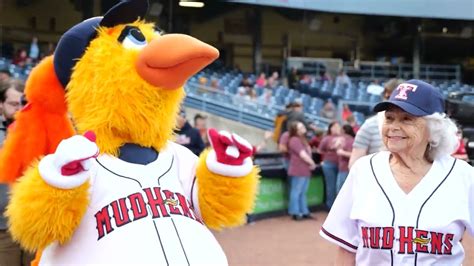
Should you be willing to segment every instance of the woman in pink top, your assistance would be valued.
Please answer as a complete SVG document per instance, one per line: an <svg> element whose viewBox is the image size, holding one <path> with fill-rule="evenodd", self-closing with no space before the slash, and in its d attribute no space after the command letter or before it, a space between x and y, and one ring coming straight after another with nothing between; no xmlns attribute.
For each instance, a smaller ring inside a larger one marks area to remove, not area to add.
<svg viewBox="0 0 474 266"><path fill-rule="evenodd" d="M265 73L261 73L258 79L257 79L255 84L259 87L264 88L267 84L266 76Z"/></svg>
<svg viewBox="0 0 474 266"><path fill-rule="evenodd" d="M323 137L319 146L319 152L323 157L322 168L324 176L325 184L326 199L325 203L327 208L330 209L336 197L336 183L338 171L338 156L336 152L338 147L337 146L337 140L339 137L341 128L338 122L333 122L329 124L326 136Z"/></svg>
<svg viewBox="0 0 474 266"><path fill-rule="evenodd" d="M308 207L306 194L309 186L309 182L311 174L311 171L315 169L316 165L312 159L311 154L311 149L305 136L306 128L302 122L295 122L290 124L289 132L288 151L290 161L288 170L288 174L291 179L290 197L289 204L289 213L294 220L301 220L305 218L311 218Z"/></svg>
<svg viewBox="0 0 474 266"><path fill-rule="evenodd" d="M336 196L340 190L348 175L349 170L348 168L349 158L350 158L355 135L354 131L351 125L347 124L342 126L343 135L339 138L339 142L337 151L338 159L338 174L336 180Z"/></svg>

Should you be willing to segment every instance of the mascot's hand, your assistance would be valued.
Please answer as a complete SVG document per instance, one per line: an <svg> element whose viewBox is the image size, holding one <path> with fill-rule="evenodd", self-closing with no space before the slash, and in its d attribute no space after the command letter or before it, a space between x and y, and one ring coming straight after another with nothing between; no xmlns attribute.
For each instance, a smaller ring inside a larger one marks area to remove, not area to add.
<svg viewBox="0 0 474 266"><path fill-rule="evenodd" d="M63 189L70 189L78 187L88 180L89 176L89 171L92 165L94 158L98 156L99 152L98 148L95 142L95 134L89 130L83 136L79 135L63 140L58 146L55 153L46 156L39 162L39 172L45 182L52 186Z"/></svg>
<svg viewBox="0 0 474 266"><path fill-rule="evenodd" d="M206 159L206 163L209 170L217 174L234 177L238 177L247 175L252 171L253 165L251 158L254 152L254 149L248 141L235 134L231 134L226 131L218 131L212 128L208 130L208 136L213 150L209 152L208 156Z"/></svg>

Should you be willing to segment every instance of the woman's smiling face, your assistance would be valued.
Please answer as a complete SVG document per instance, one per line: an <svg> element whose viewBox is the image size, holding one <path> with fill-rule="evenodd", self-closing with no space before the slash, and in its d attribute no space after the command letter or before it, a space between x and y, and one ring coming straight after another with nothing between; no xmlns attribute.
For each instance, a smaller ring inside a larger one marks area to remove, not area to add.
<svg viewBox="0 0 474 266"><path fill-rule="evenodd" d="M422 117L417 117L410 114L395 106L390 106L385 113L385 118L382 129L383 143L391 153L404 153L405 155L424 154L429 140L429 133L426 120Z"/></svg>

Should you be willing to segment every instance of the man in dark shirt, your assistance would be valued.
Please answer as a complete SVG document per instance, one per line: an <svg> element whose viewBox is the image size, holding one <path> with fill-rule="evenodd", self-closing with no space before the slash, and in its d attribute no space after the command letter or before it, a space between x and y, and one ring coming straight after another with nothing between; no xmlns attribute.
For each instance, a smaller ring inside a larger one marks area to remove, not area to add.
<svg viewBox="0 0 474 266"><path fill-rule="evenodd" d="M34 258L34 254L22 250L18 244L14 242L7 230L7 221L3 214L8 203L9 184L0 184L0 265L30 265L31 260ZM8 127L14 122L14 116L22 107L23 84L17 80L12 79L4 81L0 81L0 150L6 137Z"/></svg>
<svg viewBox="0 0 474 266"><path fill-rule="evenodd" d="M178 129L175 132L177 136L175 142L182 145L191 150L194 154L198 155L205 149L205 145L200 135L199 131L191 126L187 120L185 111L182 109L179 114L177 121L177 125Z"/></svg>
<svg viewBox="0 0 474 266"><path fill-rule="evenodd" d="M304 115L303 108L303 106L301 102L296 101L290 104L291 108L287 113L287 118L282 129L282 133L286 132L291 124L291 123L296 122L302 122L305 126L307 129L312 128L311 123L307 121Z"/></svg>

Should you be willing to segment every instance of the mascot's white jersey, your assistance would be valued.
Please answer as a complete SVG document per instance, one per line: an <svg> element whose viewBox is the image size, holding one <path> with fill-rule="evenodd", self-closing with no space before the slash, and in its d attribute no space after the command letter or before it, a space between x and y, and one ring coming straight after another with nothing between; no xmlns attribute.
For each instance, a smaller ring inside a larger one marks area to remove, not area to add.
<svg viewBox="0 0 474 266"><path fill-rule="evenodd" d="M472 167L465 162L448 156L435 160L429 171L410 193L406 194L398 185L392 174L389 164L390 152L380 152L359 159L352 169L335 202L320 232L321 236L349 251L356 253L356 264L361 265L460 265L464 258L464 251L460 241L466 230L474 236L474 172Z"/></svg>
<svg viewBox="0 0 474 266"><path fill-rule="evenodd" d="M108 155L99 156L93 169L91 180L91 197L90 204L79 226L70 241L66 245L52 244L43 251L40 265L99 265L103 264L118 265L226 265L227 261L224 252L212 234L202 223L197 204L197 185L195 181L195 172L197 157L185 148L177 144L169 142L166 149L159 153L157 160L147 165L132 164Z"/></svg>

